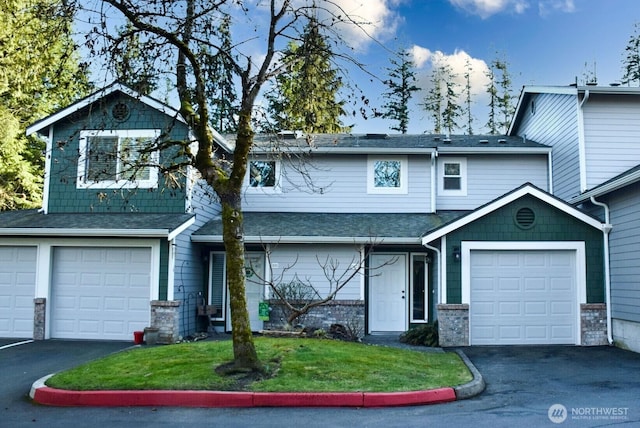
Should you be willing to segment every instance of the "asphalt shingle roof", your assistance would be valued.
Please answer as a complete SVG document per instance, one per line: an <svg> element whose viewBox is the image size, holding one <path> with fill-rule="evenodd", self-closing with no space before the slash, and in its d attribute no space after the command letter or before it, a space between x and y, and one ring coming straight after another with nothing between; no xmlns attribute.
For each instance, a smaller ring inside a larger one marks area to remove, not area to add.
<svg viewBox="0 0 640 428"><path fill-rule="evenodd" d="M402 238L415 239L419 238L428 232L466 213L466 211L448 211L435 214L421 213L403 213L399 214L387 213L293 213L271 212L244 212L244 237L249 240L264 237L305 237L362 238L374 240L388 238ZM218 241L222 234L222 219L213 219L195 232L193 236L211 238L211 241Z"/></svg>
<svg viewBox="0 0 640 428"><path fill-rule="evenodd" d="M44 214L35 210L19 210L17 211L6 211L0 213L0 235L7 229L22 229L32 233L40 230L44 233L47 229L94 230L163 230L172 231L179 227L191 218L194 214L171 214L133 213L66 213Z"/></svg>

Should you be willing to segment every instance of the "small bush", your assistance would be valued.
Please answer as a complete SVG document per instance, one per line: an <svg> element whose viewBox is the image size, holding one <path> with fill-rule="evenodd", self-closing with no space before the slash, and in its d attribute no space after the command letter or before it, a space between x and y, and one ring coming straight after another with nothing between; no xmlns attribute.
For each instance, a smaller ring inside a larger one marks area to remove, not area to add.
<svg viewBox="0 0 640 428"><path fill-rule="evenodd" d="M411 328L400 336L400 341L407 344L431 347L438 347L438 330L437 321L429 324L425 324Z"/></svg>

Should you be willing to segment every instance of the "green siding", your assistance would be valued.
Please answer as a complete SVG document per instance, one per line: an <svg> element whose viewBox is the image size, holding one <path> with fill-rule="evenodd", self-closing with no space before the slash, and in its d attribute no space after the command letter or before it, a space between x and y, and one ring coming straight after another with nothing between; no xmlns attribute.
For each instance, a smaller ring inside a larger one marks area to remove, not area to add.
<svg viewBox="0 0 640 428"><path fill-rule="evenodd" d="M177 173L179 188L167 188L164 177L160 173L158 187L154 189L76 189L78 170L79 135L81 130L159 129L173 140L185 141L188 131L186 125L163 113L137 100L120 93L116 93L99 101L55 124L52 144L51 163L48 213L114 212L131 212L180 213L185 211L185 183L184 174ZM125 101L130 108L130 115L125 121L119 122L112 119L109 112L115 103ZM170 149L162 152L160 162L167 165L172 163L178 150Z"/></svg>
<svg viewBox="0 0 640 428"><path fill-rule="evenodd" d="M454 247L460 247L462 241L584 241L586 256L586 287L587 303L604 303L604 273L603 240L602 232L534 197L527 195L447 235L447 303L461 303L461 262L453 260L451 256ZM534 210L537 219L530 229L520 229L515 222L515 214L521 207L528 207Z"/></svg>
<svg viewBox="0 0 640 428"><path fill-rule="evenodd" d="M169 248L168 239L160 239L160 257L159 270L160 268L159 277L159 300L166 301L168 297L168 278Z"/></svg>

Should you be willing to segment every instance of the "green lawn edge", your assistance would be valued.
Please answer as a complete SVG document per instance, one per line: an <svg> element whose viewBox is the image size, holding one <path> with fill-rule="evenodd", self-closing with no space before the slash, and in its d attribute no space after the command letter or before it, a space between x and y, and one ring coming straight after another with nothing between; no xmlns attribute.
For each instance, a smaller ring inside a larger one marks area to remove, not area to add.
<svg viewBox="0 0 640 428"><path fill-rule="evenodd" d="M268 375L260 380L242 375L223 376L216 373L214 368L232 360L232 341L204 341L152 347L135 347L56 374L46 381L46 386L68 390L202 390L272 392L394 392L424 390L459 386L472 380L472 374L459 356L451 352L427 352L328 339L257 337L255 341L257 351Z"/></svg>

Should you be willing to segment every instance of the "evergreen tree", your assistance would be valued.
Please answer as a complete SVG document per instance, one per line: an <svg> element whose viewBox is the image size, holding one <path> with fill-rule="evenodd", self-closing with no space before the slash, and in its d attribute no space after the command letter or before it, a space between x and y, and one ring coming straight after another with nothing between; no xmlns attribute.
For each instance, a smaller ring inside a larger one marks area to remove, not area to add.
<svg viewBox="0 0 640 428"><path fill-rule="evenodd" d="M462 108L458 102L458 91L459 85L456 81L457 76L449 65L445 65L444 68L443 76L445 76L444 83L445 90L444 97L445 104L442 116L443 116L443 126L446 130L448 134L452 134L455 129L458 128L458 120L462 114Z"/></svg>
<svg viewBox="0 0 640 428"><path fill-rule="evenodd" d="M431 88L429 89L423 105L426 111L430 113L433 120L434 126L433 132L439 134L446 130L450 135L458 126L457 121L461 114L461 106L457 103L458 95L457 90L459 85L455 82L456 76L450 65L440 62L436 62L433 67L430 80Z"/></svg>
<svg viewBox="0 0 640 428"><path fill-rule="evenodd" d="M413 92L421 90L414 84L416 80L415 75L414 64L410 57L410 53L405 50L400 50L397 54L398 60L391 58L392 67L386 69L389 73L389 79L384 82L389 90L383 94L387 100L383 107L385 109L382 115L384 118L391 119L397 122L397 125L391 126L390 129L406 134L409 120L409 108L408 104Z"/></svg>
<svg viewBox="0 0 640 428"><path fill-rule="evenodd" d="M234 58L232 54L232 45L230 27L231 20L229 15L225 15L222 19L218 30L220 41L220 49L217 50L214 55L207 55L205 64L207 76L206 87L211 105L211 123L212 127L222 133L233 133L237 132L237 120L239 113L238 97L234 83L235 74L233 64Z"/></svg>
<svg viewBox="0 0 640 428"><path fill-rule="evenodd" d="M496 79L495 74L493 68L489 68L486 73L486 76L489 80L486 91L489 96L489 105L488 120L486 126L488 130L488 133L494 135L498 134L497 114L498 102L498 89L496 85Z"/></svg>
<svg viewBox="0 0 640 428"><path fill-rule="evenodd" d="M283 53L282 62L283 72L278 75L274 87L267 95L269 115L277 130L301 130L307 134L316 133L339 133L349 129L340 122L340 117L345 114L343 107L345 101L337 101L336 98L342 85L338 72L332 65L333 54L320 30L318 22L313 18L309 18L300 43L291 42Z"/></svg>
<svg viewBox="0 0 640 428"><path fill-rule="evenodd" d="M433 121L433 133L438 134L442 134L442 107L444 103L443 97L443 93L441 84L442 80L441 75L441 68L434 65L431 72L430 81L431 86L427 92L423 106L425 110L430 114Z"/></svg>
<svg viewBox="0 0 640 428"><path fill-rule="evenodd" d="M11 0L1 2L0 13L0 86L0 170L0 210L36 207L41 203L42 187L42 178L44 174L44 146L41 140L34 137L25 138L25 130L28 125L86 94L88 89L85 68L79 61L75 45L71 39L72 13L63 2L52 0Z"/></svg>
<svg viewBox="0 0 640 428"><path fill-rule="evenodd" d="M466 118L466 131L468 135L473 135L473 122L472 107L471 78L471 74L473 70L469 58L467 58L465 62L465 72L464 77L465 81L464 94L464 100L465 104L463 113Z"/></svg>
<svg viewBox="0 0 640 428"><path fill-rule="evenodd" d="M133 29L132 25L129 22L124 28L119 31L119 43L118 47L121 52L115 64L115 71L117 80L144 95L149 95L158 88L158 77L150 71L154 69L153 60L147 56L143 55L140 34Z"/></svg>
<svg viewBox="0 0 640 428"><path fill-rule="evenodd" d="M512 84L507 61L500 59L496 59L491 62L490 68L486 75L489 80L487 87L487 92L490 98L489 107L489 119L486 125L490 134L494 134L507 133L513 115L515 111L515 107L513 102L514 98L512 94Z"/></svg>
<svg viewBox="0 0 640 428"><path fill-rule="evenodd" d="M626 55L623 61L624 73L621 82L630 86L635 83L638 86L640 86L640 23L636 23L634 26L634 34L630 36L628 43L625 49Z"/></svg>

